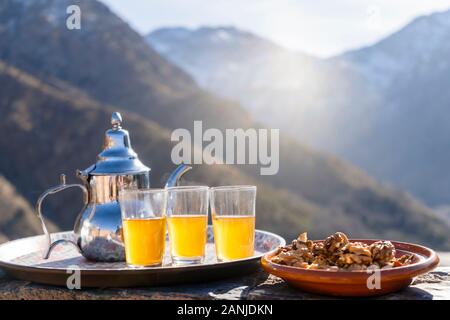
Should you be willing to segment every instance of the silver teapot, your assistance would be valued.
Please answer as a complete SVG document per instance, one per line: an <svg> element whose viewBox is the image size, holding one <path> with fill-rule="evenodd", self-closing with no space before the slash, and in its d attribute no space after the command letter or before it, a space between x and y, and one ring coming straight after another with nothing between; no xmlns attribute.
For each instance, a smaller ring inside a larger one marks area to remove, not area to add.
<svg viewBox="0 0 450 320"><path fill-rule="evenodd" d="M103 150L98 156L97 163L82 171L77 170L77 176L82 180L84 184L66 184L65 175L61 175L60 184L44 192L39 198L36 204L36 211L41 223L46 239L47 247L44 254L44 259L48 259L53 249L61 243L67 242L75 245L81 254L89 260L101 262L114 262L125 261L125 252L122 237L122 224L120 207L118 201L118 191L123 188L133 188L144 189L150 187L150 173L151 169L142 164L137 155L133 150L130 143L129 132L121 128L122 120L120 113L112 113L112 128L106 131ZM73 187L80 188L84 195L84 206L76 220L73 233L70 237L53 241L44 221L41 209L43 201L47 196ZM171 175L167 182L166 187L174 186L185 172L192 168L181 164Z"/></svg>

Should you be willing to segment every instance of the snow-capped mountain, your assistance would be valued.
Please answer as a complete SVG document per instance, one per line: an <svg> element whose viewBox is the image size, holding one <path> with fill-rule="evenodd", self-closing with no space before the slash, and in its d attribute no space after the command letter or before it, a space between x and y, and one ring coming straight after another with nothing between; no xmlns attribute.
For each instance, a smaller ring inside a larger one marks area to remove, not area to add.
<svg viewBox="0 0 450 320"><path fill-rule="evenodd" d="M367 85L376 88L383 100L382 104L372 106L377 109L375 118L370 119L374 125L370 131L371 147L365 154L361 152L352 159L357 163L363 164L375 176L386 179L408 189L431 204L441 204L450 202L450 177L448 165L450 158L450 11L446 11L417 18L399 31L370 47L346 53L334 60L349 65L363 76ZM364 140L360 139L360 143L355 144L352 148L362 148ZM383 156L387 160L380 161Z"/></svg>
<svg viewBox="0 0 450 320"><path fill-rule="evenodd" d="M289 90L303 90L309 87L311 83L305 80L315 67L317 60L311 57L290 52L268 41L253 34L230 27L221 27L215 28L205 27L194 30L182 28L174 28L160 29L152 33L148 38L153 47L160 53L192 75L200 85L222 96L238 100L257 114L259 120L269 120L259 113L261 108L267 99L264 94L269 88L272 93L276 90L284 91ZM299 78L297 72L302 72L305 76Z"/></svg>
<svg viewBox="0 0 450 320"><path fill-rule="evenodd" d="M150 44L167 58L188 72L203 87L228 98L237 100L260 120L272 126L287 131L301 141L339 155L362 167L378 178L411 191L429 204L438 205L450 202L450 109L450 10L416 18L405 27L372 46L347 52L339 56L323 60L287 50L258 36L232 28L162 29L152 32L147 38Z"/></svg>
<svg viewBox="0 0 450 320"><path fill-rule="evenodd" d="M430 72L430 68L444 70L449 68L449 60L443 58L442 54L450 51L450 11L435 13L431 15L418 17L405 27L390 36L371 46L345 53L337 58L337 60L346 62L363 74L374 85L386 89L395 84L396 80L404 80L411 76L414 72Z"/></svg>
<svg viewBox="0 0 450 320"><path fill-rule="evenodd" d="M331 63L303 54L290 51L254 34L231 27L205 27L193 30L182 28L165 28L154 31L148 37L149 42L157 51L189 73L203 87L221 96L239 101L244 107L251 111L255 118L269 125L302 137L303 142L318 145L328 140L327 128L341 126L336 121L338 109L327 111L327 107L331 102L340 103L348 98L343 93L354 90L360 82L354 80L348 71L343 78L342 71ZM326 95L331 89L339 93L332 96ZM359 88L358 92L364 92L365 88ZM351 73L356 77L358 73ZM368 92L364 96L371 96ZM325 127L323 121L328 123Z"/></svg>

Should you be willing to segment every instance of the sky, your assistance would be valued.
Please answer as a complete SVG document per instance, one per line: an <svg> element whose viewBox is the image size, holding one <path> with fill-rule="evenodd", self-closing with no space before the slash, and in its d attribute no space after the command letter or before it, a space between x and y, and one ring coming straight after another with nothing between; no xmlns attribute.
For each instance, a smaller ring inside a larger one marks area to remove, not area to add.
<svg viewBox="0 0 450 320"><path fill-rule="evenodd" d="M325 0L180 0L102 0L139 32L145 34L160 27L179 26L194 28L201 26L233 26L258 34L292 50L300 51L320 57L329 57L347 50L369 45L398 30L417 16L450 9L450 0L341 0L337 1Z"/></svg>

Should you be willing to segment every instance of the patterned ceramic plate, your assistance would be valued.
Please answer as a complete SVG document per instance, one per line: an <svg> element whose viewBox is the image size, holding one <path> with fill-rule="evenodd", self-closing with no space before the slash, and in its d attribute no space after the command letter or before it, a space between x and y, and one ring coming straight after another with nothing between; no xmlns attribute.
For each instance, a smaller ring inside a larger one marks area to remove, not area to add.
<svg viewBox="0 0 450 320"><path fill-rule="evenodd" d="M81 274L81 287L128 287L176 284L212 280L239 275L255 271L260 266L259 261L263 255L285 244L285 239L275 234L264 231L256 230L255 237L255 253L253 257L229 262L217 262L214 248L212 226L208 227L208 238L205 263L186 266L172 266L169 255L167 251L162 267L142 268L136 269L128 267L125 263L99 263L91 262L82 257L72 245L68 244L56 246L49 260L42 259L45 246L45 237L39 236L25 238L5 243L0 246L0 266L13 277L23 280L46 284L66 286L68 277L72 274L71 270L78 268ZM52 240L71 237L72 232L53 233Z"/></svg>

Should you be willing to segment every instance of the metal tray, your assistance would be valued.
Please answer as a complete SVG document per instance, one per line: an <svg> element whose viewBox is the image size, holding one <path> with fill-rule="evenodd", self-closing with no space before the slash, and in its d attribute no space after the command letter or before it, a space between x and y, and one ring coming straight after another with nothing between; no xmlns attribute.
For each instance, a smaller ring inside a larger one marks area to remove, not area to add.
<svg viewBox="0 0 450 320"><path fill-rule="evenodd" d="M212 227L209 225L205 262L201 264L185 266L172 266L167 244L163 265L161 267L141 268L137 269L129 267L124 263L98 263L89 261L82 257L72 245L61 245L55 248L49 260L42 259L46 241L43 236L35 236L12 241L0 245L0 267L14 278L44 284L67 286L67 281L75 269L80 270L81 287L137 287L201 282L246 274L256 271L260 266L260 259L264 254L284 245L286 241L281 237L270 232L255 230L255 252L254 257L227 262L217 262L214 246ZM73 237L72 231L52 234L53 240Z"/></svg>

